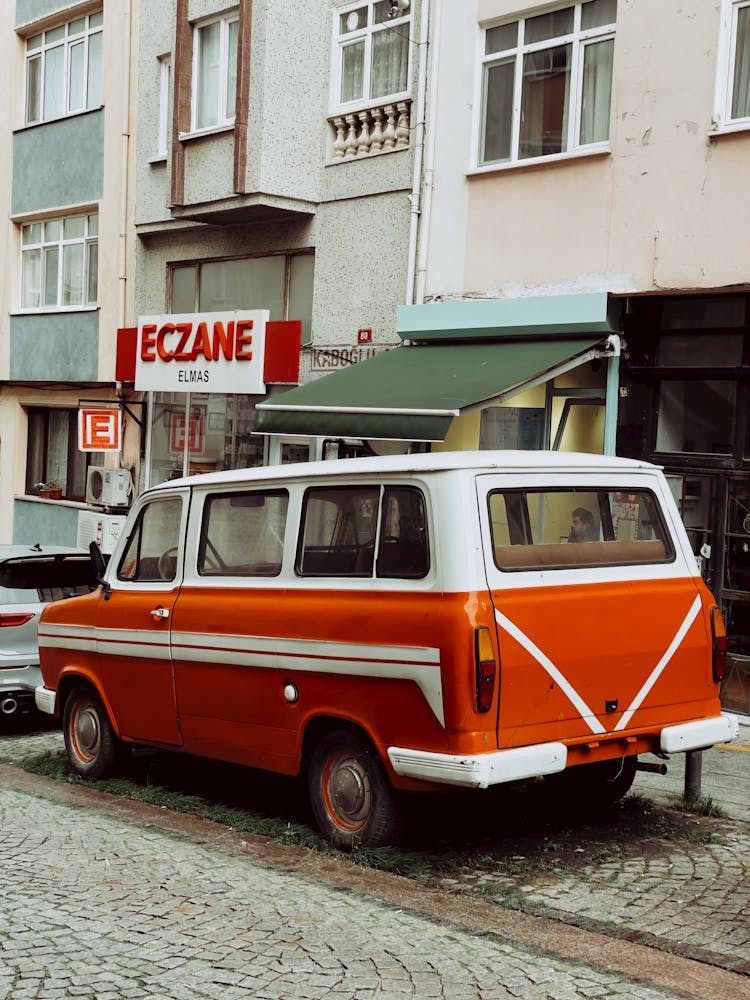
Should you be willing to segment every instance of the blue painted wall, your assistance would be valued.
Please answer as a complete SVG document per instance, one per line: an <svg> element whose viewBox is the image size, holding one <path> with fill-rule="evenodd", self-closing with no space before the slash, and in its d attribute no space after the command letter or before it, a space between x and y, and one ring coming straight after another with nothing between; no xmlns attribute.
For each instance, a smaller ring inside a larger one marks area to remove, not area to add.
<svg viewBox="0 0 750 1000"><path fill-rule="evenodd" d="M53 206L72 205L100 200L103 188L103 143L104 113L103 108L25 128L13 134L12 213L19 214L34 212Z"/></svg>
<svg viewBox="0 0 750 1000"><path fill-rule="evenodd" d="M38 542L47 544L77 546L77 529L79 509L62 503L47 503L19 500L15 500L13 514L13 544L34 544Z"/></svg>
<svg viewBox="0 0 750 1000"><path fill-rule="evenodd" d="M40 381L98 381L98 334L99 310L84 312L17 315L10 318L10 379Z"/></svg>

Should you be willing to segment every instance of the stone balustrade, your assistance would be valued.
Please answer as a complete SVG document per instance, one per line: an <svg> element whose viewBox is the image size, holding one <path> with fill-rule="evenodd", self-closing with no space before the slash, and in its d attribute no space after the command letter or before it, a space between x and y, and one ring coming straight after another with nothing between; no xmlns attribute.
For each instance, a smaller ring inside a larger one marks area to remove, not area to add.
<svg viewBox="0 0 750 1000"><path fill-rule="evenodd" d="M386 104L368 109L334 116L328 119L332 131L331 162L337 162L370 156L406 148L410 145L411 124L410 120L411 100Z"/></svg>

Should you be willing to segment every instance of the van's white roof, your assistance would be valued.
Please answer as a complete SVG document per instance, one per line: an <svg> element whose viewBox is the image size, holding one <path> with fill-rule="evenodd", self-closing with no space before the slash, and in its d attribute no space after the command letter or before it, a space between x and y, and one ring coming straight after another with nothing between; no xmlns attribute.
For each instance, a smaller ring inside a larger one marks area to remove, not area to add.
<svg viewBox="0 0 750 1000"><path fill-rule="evenodd" d="M345 459L236 469L209 473L168 481L152 488L163 489L186 485L199 486L221 484L233 484L249 481L275 481L310 477L372 475L387 473L401 474L439 472L460 469L471 469L477 472L595 472L620 472L632 474L638 471L651 472L660 467L642 461L592 454L537 451L505 450L501 451L475 451L437 452L392 456Z"/></svg>

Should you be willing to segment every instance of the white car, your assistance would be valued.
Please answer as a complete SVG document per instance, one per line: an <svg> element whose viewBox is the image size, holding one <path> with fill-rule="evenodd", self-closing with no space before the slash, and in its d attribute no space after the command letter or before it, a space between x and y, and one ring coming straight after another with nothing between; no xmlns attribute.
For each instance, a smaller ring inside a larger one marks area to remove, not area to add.
<svg viewBox="0 0 750 1000"><path fill-rule="evenodd" d="M95 573L89 552L68 547L36 544L32 545L0 545L0 714L6 716L33 708L34 690L41 682L37 638L39 617L44 607L50 602L90 592L96 586Z"/></svg>

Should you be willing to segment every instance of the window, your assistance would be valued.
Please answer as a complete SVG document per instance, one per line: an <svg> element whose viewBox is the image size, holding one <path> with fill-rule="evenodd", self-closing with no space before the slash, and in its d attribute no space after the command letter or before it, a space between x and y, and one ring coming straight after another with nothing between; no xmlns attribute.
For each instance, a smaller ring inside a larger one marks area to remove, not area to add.
<svg viewBox="0 0 750 1000"><path fill-rule="evenodd" d="M198 558L198 573L209 576L277 576L281 571L288 500L287 490L260 491L256 490L215 495L206 500Z"/></svg>
<svg viewBox="0 0 750 1000"><path fill-rule="evenodd" d="M97 304L98 240L98 215L94 213L23 224L21 238L21 309L70 308Z"/></svg>
<svg viewBox="0 0 750 1000"><path fill-rule="evenodd" d="M195 26L194 45L192 129L197 130L233 124L235 115L238 35L239 21L236 13Z"/></svg>
<svg viewBox="0 0 750 1000"><path fill-rule="evenodd" d="M157 144L157 156L163 158L167 157L169 137L169 102L171 75L171 57L167 55L158 59L159 75L159 110Z"/></svg>
<svg viewBox="0 0 750 1000"><path fill-rule="evenodd" d="M700 453L708 455L732 455L737 404L737 382L730 380L694 380L662 379L659 388L656 450L660 452L683 453Z"/></svg>
<svg viewBox="0 0 750 1000"><path fill-rule="evenodd" d="M308 490L305 495L296 569L300 576L343 576L371 578L373 573L380 578L422 578L429 571L429 553L424 498L420 490L408 487L346 486L314 488Z"/></svg>
<svg viewBox="0 0 750 1000"><path fill-rule="evenodd" d="M411 17L409 0L372 0L345 9L336 14L335 41L338 59L337 105L381 100L407 94L409 74Z"/></svg>
<svg viewBox="0 0 750 1000"><path fill-rule="evenodd" d="M117 570L118 579L132 581L172 581L176 578L181 524L182 502L181 498L170 498L149 503L142 510L125 548Z"/></svg>
<svg viewBox="0 0 750 1000"><path fill-rule="evenodd" d="M500 570L511 571L668 562L674 558L674 552L654 495L647 491L573 488L547 491L527 490L492 491L488 499L495 563Z"/></svg>
<svg viewBox="0 0 750 1000"><path fill-rule="evenodd" d="M219 311L255 308L268 308L273 321L289 319L300 320L302 324L302 344L311 343L311 327L314 271L314 254L308 253L203 262L198 264L178 265L172 269L172 312Z"/></svg>
<svg viewBox="0 0 750 1000"><path fill-rule="evenodd" d="M722 0L721 23L717 72L717 95L715 117L717 126L733 126L750 127L750 0Z"/></svg>
<svg viewBox="0 0 750 1000"><path fill-rule="evenodd" d="M575 5L485 28L483 35L481 122L478 164L482 166L509 163L603 147L609 140L616 0L589 0Z"/></svg>
<svg viewBox="0 0 750 1000"><path fill-rule="evenodd" d="M78 410L34 407L28 409L28 429L26 483L26 493L33 494L37 483L55 483L62 488L64 498L84 501L86 489L86 471L89 464L100 464L103 460L103 453L84 453L78 450Z"/></svg>
<svg viewBox="0 0 750 1000"><path fill-rule="evenodd" d="M26 40L26 87L25 120L27 124L50 120L100 106L102 102L102 35L103 15L101 11L37 34Z"/></svg>

